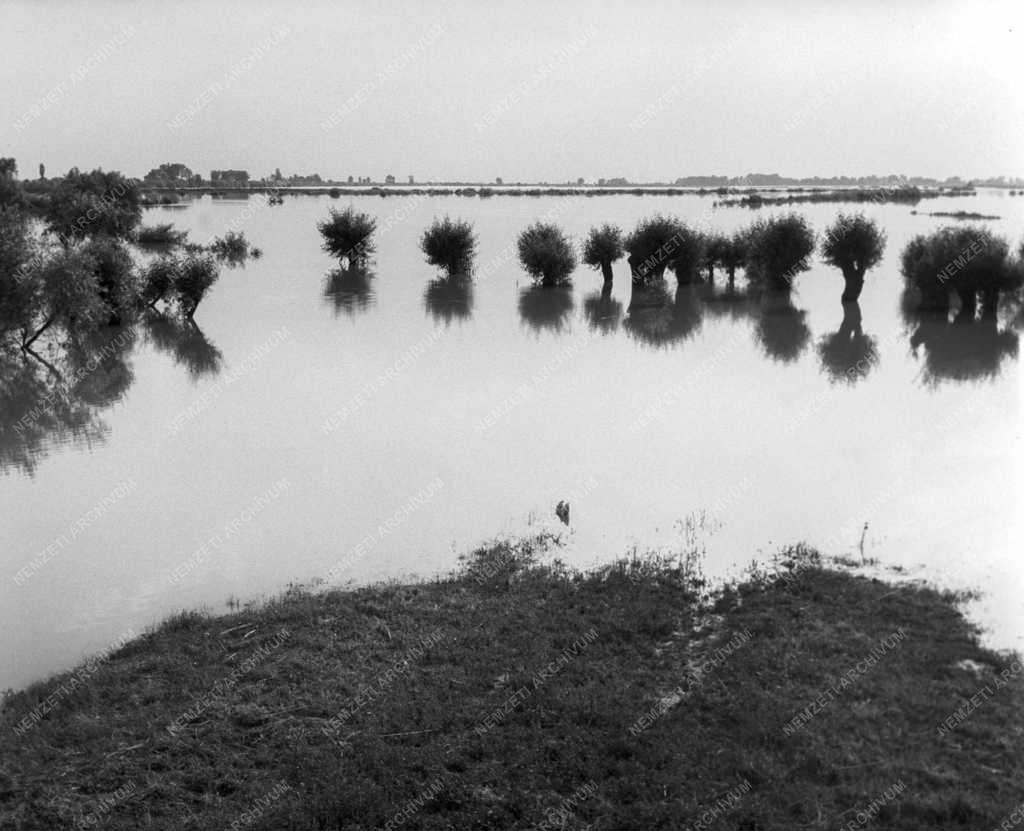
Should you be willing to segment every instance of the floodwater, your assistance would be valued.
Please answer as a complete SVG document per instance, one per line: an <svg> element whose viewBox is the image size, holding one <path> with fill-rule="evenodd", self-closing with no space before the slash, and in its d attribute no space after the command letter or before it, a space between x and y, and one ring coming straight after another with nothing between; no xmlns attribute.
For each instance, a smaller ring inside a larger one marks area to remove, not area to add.
<svg viewBox="0 0 1024 831"><path fill-rule="evenodd" d="M859 205L888 231L887 256L867 278L858 315L843 315L840 271L817 262L798 278L791 304L768 303L724 287L669 288L663 298L631 298L627 264L617 263L611 296L602 296L600 274L580 268L570 291L533 293L513 254L517 232L540 217L558 222L579 240L593 223L616 222L628 230L642 216L666 211L706 229L733 230L760 215L745 208L713 208L713 197L359 197L353 203L379 217L378 249L370 278L341 274L321 248L315 222L348 201L305 195L268 208L262 196L150 210L146 224L173 221L197 242L239 227L265 256L224 273L196 314L199 331L155 319L101 343L100 360L74 366L75 395L48 397L45 368L0 403L9 414L37 408L32 435L6 427L0 436L2 544L0 548L0 686L18 687L75 663L178 610L259 597L318 578L334 583L444 573L469 549L495 536L561 530L563 560L586 567L630 551L698 549L709 575L729 575L786 544L806 541L828 554L870 557L943 585L982 592L968 608L994 646L1021 648L1024 637L1024 560L1021 556L1021 378L1015 325L920 328L900 314L899 252L910 237L950 221L912 213L907 205ZM432 218L446 213L473 221L480 237L476 279L468 291L439 282L418 251L418 237ZM1019 246L1024 198L983 190L975 197L926 200L917 211L969 210L1002 217L988 225ZM797 206L820 232L848 204ZM560 499L571 506L568 527L554 515Z"/></svg>

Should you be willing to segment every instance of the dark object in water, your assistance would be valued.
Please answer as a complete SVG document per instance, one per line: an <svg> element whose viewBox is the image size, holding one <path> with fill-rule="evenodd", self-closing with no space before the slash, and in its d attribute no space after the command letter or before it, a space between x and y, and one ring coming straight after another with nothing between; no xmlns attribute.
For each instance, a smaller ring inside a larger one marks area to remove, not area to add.
<svg viewBox="0 0 1024 831"><path fill-rule="evenodd" d="M556 516L560 519L563 524L568 525L569 523L570 510L569 503L560 500L555 509Z"/></svg>

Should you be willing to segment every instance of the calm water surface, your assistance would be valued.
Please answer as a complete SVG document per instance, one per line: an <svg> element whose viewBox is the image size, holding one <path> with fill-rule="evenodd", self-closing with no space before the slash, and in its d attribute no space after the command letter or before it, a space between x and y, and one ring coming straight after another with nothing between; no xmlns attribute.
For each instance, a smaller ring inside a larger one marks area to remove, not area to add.
<svg viewBox="0 0 1024 831"><path fill-rule="evenodd" d="M563 529L566 561L588 566L632 549L678 549L696 538L710 575L727 575L786 544L805 540L828 554L857 554L865 522L864 554L944 585L983 591L970 610L996 646L1021 648L1024 635L1024 560L1021 555L1021 380L1015 328L919 331L901 316L898 254L909 237L945 222L896 205L866 206L889 233L887 257L868 277L857 320L843 317L840 272L818 262L798 279L791 305L763 304L723 290L670 288L661 305L630 295L628 266L619 262L612 296L601 297L599 275L581 268L572 291L534 294L512 255L516 235L527 223L546 216L581 238L592 224L614 221L629 229L641 216L668 211L705 228L732 230L759 215L740 208L712 208L713 197L433 198L355 199L379 218L379 251L369 280L329 274L335 265L320 249L315 222L346 200L294 196L272 209L258 196L247 201L203 199L184 208L150 211L146 223L173 221L199 242L237 226L266 254L241 268L226 270L197 315L200 333L154 320L112 341L98 370L82 365L78 400L50 405L39 433L28 443L6 428L0 449L3 544L0 550L0 686L19 686L72 664L175 611L276 592L288 583L323 578L333 583L436 573L455 566L457 555L496 535ZM447 213L474 221L480 240L477 278L468 293L437 282L417 250L418 236L432 218ZM990 225L1019 245L1024 199L984 190L975 198L926 200L919 211L970 210L1003 217ZM821 231L846 204L799 207ZM572 504L568 530L553 515L561 498Z"/></svg>

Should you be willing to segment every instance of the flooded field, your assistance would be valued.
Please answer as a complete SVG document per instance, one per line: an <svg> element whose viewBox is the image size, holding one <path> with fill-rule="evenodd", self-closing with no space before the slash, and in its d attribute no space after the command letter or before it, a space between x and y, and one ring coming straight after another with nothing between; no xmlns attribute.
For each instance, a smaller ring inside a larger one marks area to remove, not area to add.
<svg viewBox="0 0 1024 831"><path fill-rule="evenodd" d="M699 551L708 574L725 576L786 544L804 541L829 554L869 557L948 586L982 591L971 611L994 645L1022 647L1024 564L1012 541L1021 539L1021 388L1017 329L1005 314L997 325L925 330L901 314L899 253L911 237L951 221L895 204L859 206L889 234L886 256L868 275L857 315L843 314L841 273L819 261L798 277L790 303L772 307L747 293L745 281L677 288L671 275L661 302L632 298L628 265L618 262L611 294L602 294L600 273L579 268L570 289L536 293L514 258L517 233L537 218L557 222L579 241L591 226L611 221L629 229L642 217L663 211L703 229L731 231L779 208L712 207L714 196L541 198L359 197L353 204L378 218L378 249L368 279L342 274L321 248L315 223L347 200L301 195L269 208L264 198L203 200L147 212L146 223L173 222L198 243L238 227L265 255L225 273L197 313L198 330L156 319L112 335L97 364L81 368L78 400L55 403L31 441L7 429L0 444L3 588L0 592L0 686L20 686L107 647L176 610L272 594L292 582L343 582L446 572L462 552L496 535L561 531L564 560L584 566L636 550ZM419 235L436 215L470 219L479 237L477 275L468 291L440 282L418 249ZM1001 217L986 224L1019 246L1024 200L984 189L974 198L930 200L921 211L968 210ZM797 205L819 232L851 205ZM562 500L570 504L567 526L554 513Z"/></svg>

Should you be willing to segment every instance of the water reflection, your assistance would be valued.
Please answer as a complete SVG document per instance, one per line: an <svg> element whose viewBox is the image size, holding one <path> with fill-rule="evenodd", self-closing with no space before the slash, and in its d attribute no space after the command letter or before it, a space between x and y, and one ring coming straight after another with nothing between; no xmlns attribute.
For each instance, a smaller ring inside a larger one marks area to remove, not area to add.
<svg viewBox="0 0 1024 831"><path fill-rule="evenodd" d="M98 413L121 399L135 378L127 357L136 342L133 329L117 327L79 339L73 339L59 356L5 352L0 355L0 471L19 470L31 476L53 446L65 444L88 446L106 439L108 429Z"/></svg>
<svg viewBox="0 0 1024 831"><path fill-rule="evenodd" d="M747 321L754 319L757 313L756 295L745 289L738 289L734 280L730 280L723 288L717 289L710 287L703 295L706 313L709 317L717 319L727 319L734 322Z"/></svg>
<svg viewBox="0 0 1024 831"><path fill-rule="evenodd" d="M518 308L521 320L536 332L549 331L560 333L565 329L574 306L574 302L571 289L567 287L545 287L535 286L520 290Z"/></svg>
<svg viewBox="0 0 1024 831"><path fill-rule="evenodd" d="M868 375L873 367L878 364L879 358L876 338L863 333L861 309L857 301L843 302L843 319L838 330L822 337L817 346L821 366L833 383L843 382L854 384Z"/></svg>
<svg viewBox="0 0 1024 831"><path fill-rule="evenodd" d="M623 316L623 304L612 297L612 283L605 283L601 291L596 291L586 295L583 301L583 307L584 315L591 330L606 334L617 331Z"/></svg>
<svg viewBox="0 0 1024 831"><path fill-rule="evenodd" d="M171 356L176 364L185 367L191 379L195 381L205 376L213 376L221 371L223 360L222 353L205 335L194 321L188 321L175 317L170 317L154 312L149 312L143 320L147 340L154 348Z"/></svg>
<svg viewBox="0 0 1024 831"><path fill-rule="evenodd" d="M457 276L438 278L428 282L423 295L424 308L436 323L448 326L455 320L463 321L471 317L473 302L473 285L469 278Z"/></svg>
<svg viewBox="0 0 1024 831"><path fill-rule="evenodd" d="M693 337L703 324L704 310L703 296L708 287L698 284L678 284L673 298L664 281L657 281L646 285L633 284L628 313L624 321L624 328L635 339L644 344L655 347L667 346L681 342Z"/></svg>
<svg viewBox="0 0 1024 831"><path fill-rule="evenodd" d="M790 291L761 290L754 325L754 338L768 357L782 363L790 363L796 361L807 347L810 339L810 330L806 322L807 311L795 307Z"/></svg>
<svg viewBox="0 0 1024 831"><path fill-rule="evenodd" d="M347 267L343 267L330 271L325 279L324 292L325 300L331 304L336 316L344 313L350 316L366 310L376 303L376 295L373 286L373 273L364 266L354 265Z"/></svg>
<svg viewBox="0 0 1024 831"><path fill-rule="evenodd" d="M949 314L916 310L906 298L902 304L903 318L908 325L909 339L912 354L922 361L922 382L928 386L937 386L944 382L961 382L990 380L998 376L1006 359L1014 359L1018 356L1019 334L1011 328L1001 328L998 320L991 316L974 317L970 308L962 307L951 321Z"/></svg>

